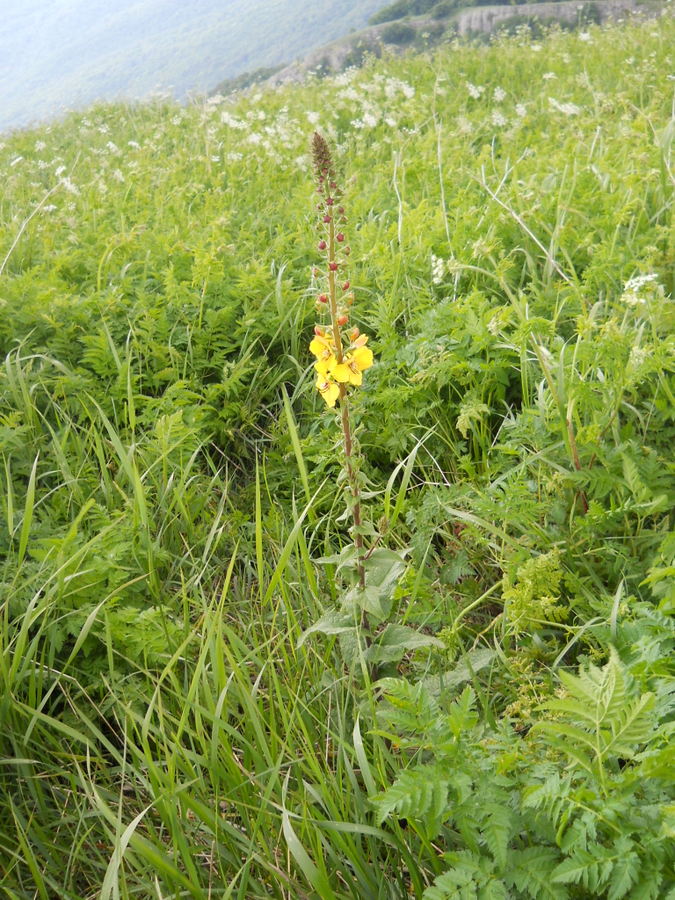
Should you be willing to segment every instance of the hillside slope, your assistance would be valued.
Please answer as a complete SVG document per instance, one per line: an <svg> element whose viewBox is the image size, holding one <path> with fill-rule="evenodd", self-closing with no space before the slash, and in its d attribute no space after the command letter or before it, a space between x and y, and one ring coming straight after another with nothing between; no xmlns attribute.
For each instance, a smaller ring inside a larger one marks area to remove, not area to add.
<svg viewBox="0 0 675 900"><path fill-rule="evenodd" d="M111 4L105 0L60 0L47 6L42 0L5 0L0 19L0 129L19 126L56 114L62 107L78 107L97 99L112 99L119 96L138 98L156 90L168 90L177 97L211 88L222 77L235 75L243 70L274 65L365 24L369 15L383 5L384 0L323 0L307 5L290 0L228 0L194 0L184 4L169 0L124 0Z"/></svg>

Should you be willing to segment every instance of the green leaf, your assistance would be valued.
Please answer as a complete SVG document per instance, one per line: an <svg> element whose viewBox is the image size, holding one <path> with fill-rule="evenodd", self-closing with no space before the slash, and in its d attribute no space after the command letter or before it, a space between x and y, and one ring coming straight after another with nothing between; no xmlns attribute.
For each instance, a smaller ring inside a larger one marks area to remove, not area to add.
<svg viewBox="0 0 675 900"><path fill-rule="evenodd" d="M443 642L430 635L426 635L407 626L401 625L388 624L381 633L377 635L367 653L368 660L375 663L399 661L407 651L432 646L443 648Z"/></svg>

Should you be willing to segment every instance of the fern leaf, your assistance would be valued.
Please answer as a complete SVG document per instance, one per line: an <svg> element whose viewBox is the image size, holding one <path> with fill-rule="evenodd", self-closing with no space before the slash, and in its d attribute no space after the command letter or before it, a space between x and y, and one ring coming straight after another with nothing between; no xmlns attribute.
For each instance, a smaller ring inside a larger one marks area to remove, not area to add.
<svg viewBox="0 0 675 900"><path fill-rule="evenodd" d="M441 824L448 811L448 794L449 782L447 778L442 776L437 767L431 766L424 766L412 771L404 771L388 789L373 798L372 802L375 806L380 824L390 815L395 812L401 818L425 822L429 836L437 834Z"/></svg>
<svg viewBox="0 0 675 900"><path fill-rule="evenodd" d="M592 775L594 774L593 764L592 759L579 748L572 743L558 737L559 734L564 739L565 733L565 727L561 726L556 723L544 722L537 724L533 730L546 733L546 740L549 745L572 758L585 770Z"/></svg>
<svg viewBox="0 0 675 900"><path fill-rule="evenodd" d="M663 875L659 868L647 869L643 868L639 882L633 888L628 896L629 900L675 900L668 895L665 898L661 889L662 885Z"/></svg>
<svg viewBox="0 0 675 900"><path fill-rule="evenodd" d="M555 868L559 858L557 853L553 848L539 846L527 848L523 850L512 850L509 855L510 870L507 876L507 882L517 890L519 896L528 896L533 900L565 900L569 895L567 888L561 884L551 882L551 875Z"/></svg>
<svg viewBox="0 0 675 900"><path fill-rule="evenodd" d="M605 755L629 758L634 754L635 746L648 740L653 730L653 718L649 715L655 704L655 695L651 693L644 693L631 704L621 710L615 721L611 722L611 738L604 749Z"/></svg>
<svg viewBox="0 0 675 900"><path fill-rule="evenodd" d="M512 835L514 817L512 812L507 806L496 804L491 804L486 808L487 818L482 829L488 847L500 869L506 869L508 845Z"/></svg>
<svg viewBox="0 0 675 900"><path fill-rule="evenodd" d="M593 891L596 895L605 887L611 876L614 863L613 857L614 853L600 844L591 844L588 850L577 848L572 857L565 860L556 867L551 876L553 881L557 883L564 883L581 884L588 891Z"/></svg>
<svg viewBox="0 0 675 900"><path fill-rule="evenodd" d="M607 900L621 900L638 880L641 867L641 860L633 848L633 843L629 838L624 836L617 842L616 851L618 857L615 862L607 895Z"/></svg>
<svg viewBox="0 0 675 900"><path fill-rule="evenodd" d="M467 851L448 853L446 857L452 864L452 868L435 879L434 885L428 888L423 895L423 900L482 900L508 900L509 895L503 880L494 877L494 864L490 859Z"/></svg>

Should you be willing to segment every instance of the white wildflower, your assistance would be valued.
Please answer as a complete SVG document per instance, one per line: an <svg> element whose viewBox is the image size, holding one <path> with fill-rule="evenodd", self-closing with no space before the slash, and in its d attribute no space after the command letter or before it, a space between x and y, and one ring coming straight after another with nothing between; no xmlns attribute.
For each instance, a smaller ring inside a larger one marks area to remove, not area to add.
<svg viewBox="0 0 675 900"><path fill-rule="evenodd" d="M107 149L113 154L117 154L120 152L119 149L116 144L112 141L108 141L106 145Z"/></svg>
<svg viewBox="0 0 675 900"><path fill-rule="evenodd" d="M591 42L592 39L590 33L586 32L580 32L578 36L580 41L585 42Z"/></svg>
<svg viewBox="0 0 675 900"><path fill-rule="evenodd" d="M481 97L485 90L484 86L476 85L470 82L466 82L466 88L468 93L470 97L474 99L478 99Z"/></svg>
<svg viewBox="0 0 675 900"><path fill-rule="evenodd" d="M492 124L497 127L503 127L507 124L507 120L503 114L498 110L493 110L491 116Z"/></svg>
<svg viewBox="0 0 675 900"><path fill-rule="evenodd" d="M635 276L626 282L621 297L621 301L630 306L636 307L645 304L650 298L663 295L663 288L658 282L658 275L654 273Z"/></svg>
<svg viewBox="0 0 675 900"><path fill-rule="evenodd" d="M124 183L124 176L122 172L119 168L116 168L112 173L112 177L117 181L121 183Z"/></svg>
<svg viewBox="0 0 675 900"><path fill-rule="evenodd" d="M472 124L468 118L461 115L457 117L457 127L460 134L469 134L472 132L473 128Z"/></svg>
<svg viewBox="0 0 675 900"><path fill-rule="evenodd" d="M629 368L634 369L638 368L648 359L648 354L646 348L635 346L631 349L628 362Z"/></svg>
<svg viewBox="0 0 675 900"><path fill-rule="evenodd" d="M133 140L129 140L131 141L128 141L128 146L134 149L140 149L140 145L137 141Z"/></svg>
<svg viewBox="0 0 675 900"><path fill-rule="evenodd" d="M555 73L550 71L543 74L542 79L546 81L554 79L558 78L557 77Z"/></svg>
<svg viewBox="0 0 675 900"><path fill-rule="evenodd" d="M549 97L549 105L560 112L567 116L579 115L581 108L570 102L566 103L561 103L552 97Z"/></svg>
<svg viewBox="0 0 675 900"><path fill-rule="evenodd" d="M525 104L520 103L515 106L515 111L518 117L523 118L527 114L527 110Z"/></svg>
<svg viewBox="0 0 675 900"><path fill-rule="evenodd" d="M79 189L72 181L69 177L65 177L60 179L60 183L69 194L77 195L80 193Z"/></svg>
<svg viewBox="0 0 675 900"><path fill-rule="evenodd" d="M496 313L490 320L487 324L487 329L493 336L497 336L500 331L500 320L498 315Z"/></svg>
<svg viewBox="0 0 675 900"><path fill-rule="evenodd" d="M312 110L308 110L305 114L309 124L313 126L317 125L320 119L320 114L317 112Z"/></svg>
<svg viewBox="0 0 675 900"><path fill-rule="evenodd" d="M35 148L34 148L36 152L40 152L44 150L47 146L45 142L41 140L37 140L35 144Z"/></svg>
<svg viewBox="0 0 675 900"><path fill-rule="evenodd" d="M66 170L66 166L62 165L56 168L54 175L57 177L61 176Z"/></svg>
<svg viewBox="0 0 675 900"><path fill-rule="evenodd" d="M493 97L494 101L498 103L503 101L506 97L506 91L500 87L496 87L494 90Z"/></svg>
<svg viewBox="0 0 675 900"><path fill-rule="evenodd" d="M447 261L441 258L436 256L432 253L431 256L431 280L434 285L438 285L442 283L447 269Z"/></svg>

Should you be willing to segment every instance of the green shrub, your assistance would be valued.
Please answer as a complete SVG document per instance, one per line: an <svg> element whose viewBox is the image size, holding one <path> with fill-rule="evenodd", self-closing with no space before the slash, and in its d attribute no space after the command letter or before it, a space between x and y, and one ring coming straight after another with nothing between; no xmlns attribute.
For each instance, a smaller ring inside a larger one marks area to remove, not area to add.
<svg viewBox="0 0 675 900"><path fill-rule="evenodd" d="M415 40L417 33L415 28L402 22L392 22L383 29L381 33L382 40L386 43L402 46L409 44Z"/></svg>

